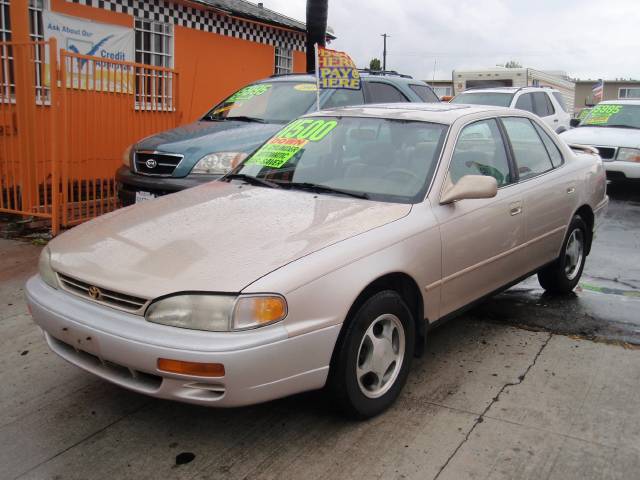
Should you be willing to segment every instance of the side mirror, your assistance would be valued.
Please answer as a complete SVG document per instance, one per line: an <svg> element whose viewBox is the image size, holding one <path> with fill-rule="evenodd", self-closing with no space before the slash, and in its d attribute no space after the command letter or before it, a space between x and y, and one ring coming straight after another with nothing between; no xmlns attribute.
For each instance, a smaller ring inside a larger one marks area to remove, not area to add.
<svg viewBox="0 0 640 480"><path fill-rule="evenodd" d="M570 126L572 127L576 127L580 124L581 120L577 118L574 118L570 119Z"/></svg>
<svg viewBox="0 0 640 480"><path fill-rule="evenodd" d="M448 177L448 184L441 199L440 204L447 204L458 200L469 199L492 198L497 195L497 182L494 177L479 175L465 175L453 185Z"/></svg>

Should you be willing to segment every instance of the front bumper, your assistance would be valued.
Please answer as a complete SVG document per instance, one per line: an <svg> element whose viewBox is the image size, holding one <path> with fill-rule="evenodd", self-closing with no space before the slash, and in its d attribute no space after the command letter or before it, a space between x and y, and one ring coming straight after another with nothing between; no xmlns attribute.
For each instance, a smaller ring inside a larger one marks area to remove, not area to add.
<svg viewBox="0 0 640 480"><path fill-rule="evenodd" d="M254 404L309 390L322 388L326 381L332 351L340 329L339 325L290 338L284 326L278 325L242 332L205 332L175 328L149 323L142 317L99 305L48 286L36 275L27 282L26 295L35 322L44 330L47 343L54 352L69 362L113 383L137 392L160 398L204 405L226 407ZM207 363L222 363L225 367L225 376L221 378L198 377L162 372L157 369L158 358Z"/></svg>
<svg viewBox="0 0 640 480"><path fill-rule="evenodd" d="M135 203L136 192L140 191L149 192L157 196L161 196L197 186L221 178L221 175L193 175L181 178L171 177L146 176L134 173L128 168L123 165L116 172L117 191L119 199L125 207Z"/></svg>
<svg viewBox="0 0 640 480"><path fill-rule="evenodd" d="M609 179L615 180L634 179L640 179L640 163L619 161L604 161L603 163Z"/></svg>

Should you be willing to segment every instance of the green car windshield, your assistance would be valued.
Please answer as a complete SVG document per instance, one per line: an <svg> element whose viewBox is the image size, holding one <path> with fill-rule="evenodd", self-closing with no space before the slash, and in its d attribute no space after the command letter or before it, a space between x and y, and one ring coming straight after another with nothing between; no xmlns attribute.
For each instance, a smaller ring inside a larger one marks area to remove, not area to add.
<svg viewBox="0 0 640 480"><path fill-rule="evenodd" d="M267 123L286 123L308 112L316 98L316 87L314 83L306 82L288 82L278 81L270 83L256 83L243 88L232 95L216 106L205 115L204 119L213 121L234 119Z"/></svg>
<svg viewBox="0 0 640 480"><path fill-rule="evenodd" d="M593 108L585 118L581 121L580 126L618 127L640 129L640 105L616 104L598 104Z"/></svg>
<svg viewBox="0 0 640 480"><path fill-rule="evenodd" d="M377 118L316 116L296 120L285 127L249 157L230 175L251 176L282 188L319 187L317 193L345 193L374 200L402 203L416 203L422 201L435 171L447 129L446 125L433 123Z"/></svg>
<svg viewBox="0 0 640 480"><path fill-rule="evenodd" d="M450 103L459 104L487 105L494 106L509 107L513 98L513 94L509 93L479 92L475 93L469 92L467 93L462 93L453 98Z"/></svg>

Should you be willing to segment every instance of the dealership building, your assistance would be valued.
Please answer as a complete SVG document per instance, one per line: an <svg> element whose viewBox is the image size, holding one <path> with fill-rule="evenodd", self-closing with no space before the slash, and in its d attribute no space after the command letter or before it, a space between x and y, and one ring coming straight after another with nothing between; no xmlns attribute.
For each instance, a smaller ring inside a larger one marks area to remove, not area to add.
<svg viewBox="0 0 640 480"><path fill-rule="evenodd" d="M207 108L246 83L278 73L305 72L305 24L263 7L261 3L256 5L242 0L178 0L174 1L106 0L0 0L0 41L47 40L47 20L53 18L61 23L65 20L73 23L75 32L99 30L107 35L129 31L130 58L110 58L175 69L183 80L176 94L180 96L183 121L191 121L203 113ZM58 48L75 49L76 53L95 55L97 35L86 40L76 39L72 46L64 36L64 32L59 32Z"/></svg>

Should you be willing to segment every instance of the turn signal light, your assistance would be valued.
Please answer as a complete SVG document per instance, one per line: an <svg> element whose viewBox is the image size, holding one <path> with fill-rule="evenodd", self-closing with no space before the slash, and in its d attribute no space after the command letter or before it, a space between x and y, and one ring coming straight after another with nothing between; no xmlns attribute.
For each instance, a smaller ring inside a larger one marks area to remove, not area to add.
<svg viewBox="0 0 640 480"><path fill-rule="evenodd" d="M286 312L286 306L284 300L278 297L256 297L252 299L255 320L260 324L267 324L279 320L285 316Z"/></svg>
<svg viewBox="0 0 640 480"><path fill-rule="evenodd" d="M204 377L225 377L225 369L223 364L215 363L201 363L159 358L157 362L157 367L159 370L171 373Z"/></svg>

